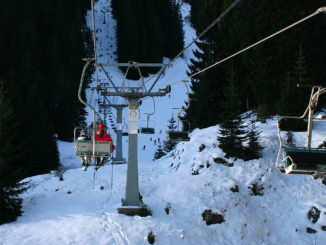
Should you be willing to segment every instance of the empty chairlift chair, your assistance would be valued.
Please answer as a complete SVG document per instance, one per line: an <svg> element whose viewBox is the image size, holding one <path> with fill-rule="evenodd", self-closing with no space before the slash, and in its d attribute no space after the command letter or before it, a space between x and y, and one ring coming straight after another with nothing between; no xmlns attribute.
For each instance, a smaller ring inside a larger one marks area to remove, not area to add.
<svg viewBox="0 0 326 245"><path fill-rule="evenodd" d="M144 126L140 128L140 132L143 134L155 134L155 131L154 124L151 120L150 122L150 116L154 114L155 112L155 102L154 98L152 98L153 100L153 107L154 109L152 113L144 113L147 114L146 125L146 127Z"/></svg>
<svg viewBox="0 0 326 245"><path fill-rule="evenodd" d="M183 81L186 87L188 99L187 107L186 108L182 108L178 111L177 118L177 130L168 130L167 133L167 139L170 141L178 141L176 142L183 141L190 141L190 124L188 121L184 120L180 120L180 118L181 112L186 111L190 106L190 99L188 85L187 87L186 81ZM188 126L188 130L179 130L179 126L180 122L183 122L183 124L187 123Z"/></svg>
<svg viewBox="0 0 326 245"><path fill-rule="evenodd" d="M169 130L168 132L167 130L167 137L169 141L190 141L190 132L188 131L173 130ZM179 127L179 121L188 123L188 128L190 128L190 123L187 121L183 120L179 120L179 116L178 119L178 129Z"/></svg>
<svg viewBox="0 0 326 245"><path fill-rule="evenodd" d="M279 118L277 124L280 143L280 146L276 164L276 167L287 174L305 174L312 175L313 178L315 178L326 175L326 149L312 148L311 149L312 128L314 111L317 106L318 100L320 95L326 93L326 88L318 87L313 87L311 95L308 106L303 115L299 117L287 116L283 116ZM280 124L281 120L288 118L297 119L301 119L305 118L308 113L307 145L307 147L286 147L282 145L282 142L280 130ZM283 166L278 168L279 159L282 151L283 151Z"/></svg>

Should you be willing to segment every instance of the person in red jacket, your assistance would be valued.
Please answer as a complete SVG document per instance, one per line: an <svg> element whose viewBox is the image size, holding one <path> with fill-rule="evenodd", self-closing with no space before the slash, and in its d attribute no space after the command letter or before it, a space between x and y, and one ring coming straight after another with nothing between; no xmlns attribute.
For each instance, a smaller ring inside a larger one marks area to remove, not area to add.
<svg viewBox="0 0 326 245"><path fill-rule="evenodd" d="M111 147L112 145L112 150L115 150L116 148L113 144L113 143L112 139L110 135L106 133L106 128L104 124L102 122L99 126L99 130L97 132L95 136L95 141L102 142L110 142ZM107 157L102 157L102 160L101 158L97 158L97 163L96 168L100 167L98 166L103 166L106 162L107 161Z"/></svg>
<svg viewBox="0 0 326 245"><path fill-rule="evenodd" d="M99 126L99 130L97 132L95 136L95 140L101 142L112 142L112 138L106 133L106 129L105 125L101 123ZM115 147L114 148L115 150Z"/></svg>

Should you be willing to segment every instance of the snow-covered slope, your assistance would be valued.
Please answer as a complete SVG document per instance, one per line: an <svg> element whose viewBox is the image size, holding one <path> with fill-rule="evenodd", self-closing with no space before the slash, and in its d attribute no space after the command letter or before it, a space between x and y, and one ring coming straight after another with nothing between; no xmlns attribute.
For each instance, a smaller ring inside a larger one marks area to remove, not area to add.
<svg viewBox="0 0 326 245"><path fill-rule="evenodd" d="M229 166L214 162L218 157L223 158L224 154L217 146L218 126L194 131L190 142L179 143L172 156L168 156L154 162L140 163L139 173L140 191L144 201L152 211L153 215L146 217L132 217L117 213L117 209L121 204L121 200L124 196L126 175L126 165L113 165L113 174L111 166L105 166L97 172L93 190L93 170L91 166L86 173L78 169L71 169L64 172L62 181L53 173L29 178L32 187L22 195L24 199L23 208L24 214L16 222L0 226L0 244L8 245L37 244L148 244L147 235L151 230L155 235L155 244L310 244L325 244L326 238L326 187L320 180L312 180L311 176L281 174L274 166L278 146L276 126L275 118L264 124L257 123L258 130L262 130L261 141L264 147L262 159L247 161L228 159ZM206 210L212 210L212 212L223 216L224 222L207 226L201 215ZM326 125L319 121L313 131L314 138L313 145L319 145L326 137ZM321 212L315 224L306 215L314 206ZM74 153L73 151L63 151L63 164L67 166L71 164L70 160ZM300 133L295 133L295 140L298 146L305 145ZM307 233L307 227L318 232L314 234ZM254 195L252 190L254 185L258 187ZM199 148L203 143L205 147L201 152ZM168 207L169 214L165 213Z"/></svg>

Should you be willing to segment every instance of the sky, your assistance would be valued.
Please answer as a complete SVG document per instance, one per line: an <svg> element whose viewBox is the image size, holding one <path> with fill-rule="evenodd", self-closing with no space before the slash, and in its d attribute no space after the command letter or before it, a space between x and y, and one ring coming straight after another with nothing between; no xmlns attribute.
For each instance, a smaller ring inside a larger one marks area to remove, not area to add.
<svg viewBox="0 0 326 245"><path fill-rule="evenodd" d="M255 245L294 244L298 245L315 244L326 244L326 188L321 179L314 180L308 175L285 175L275 168L275 164L279 143L276 124L278 117L276 116L263 123L256 120L255 125L261 132L259 141L264 148L260 159L247 161L225 158L225 154L218 146L219 126L215 125L204 129L193 129L190 142L180 142L174 151L159 160L151 161L156 147L150 144L147 136L139 135L139 190L144 202L152 212L152 216L143 217L118 214L117 208L121 206L121 200L125 195L127 164L106 165L98 170L95 175L93 165L86 171L81 171L80 160L75 156L74 143L58 141L61 162L63 169L63 182L59 178L60 172L56 171L47 174L30 177L24 180L30 181L31 188L20 196L23 198L23 215L15 222L0 226L0 245L39 245L43 244L92 245L128 245L148 244L147 237L150 231L155 235L155 245L176 244L234 244ZM172 106L181 105L186 97L180 98L184 90L181 85L174 90L180 94L172 94L170 99L164 98L157 100L159 111L153 119L157 124L156 130L165 129L164 125L170 116ZM326 139L326 121L314 121L312 146L316 147ZM168 70L160 84L164 85L177 75L182 78L186 68L186 59L178 59L169 74ZM208 210L223 217L225 222L207 225L201 214ZM306 132L294 132L293 136L296 146L306 146ZM245 124L256 119L255 113L249 112L243 115ZM186 37L189 41L194 33L189 24L185 23ZM182 7L183 16L189 15L189 6L185 3ZM320 214L316 220L307 217L309 211ZM228 166L216 162L216 158L222 158L229 162ZM117 71L112 71L112 77L118 79L121 74ZM149 110L150 105L143 104L140 112ZM96 8L103 8L104 0L99 0ZM148 151L142 152L141 145L146 143ZM254 195L253 186L257 186L259 195ZM285 143L286 132L282 132L281 135ZM307 229L314 229L316 233L307 233ZM106 21L113 21L107 13Z"/></svg>

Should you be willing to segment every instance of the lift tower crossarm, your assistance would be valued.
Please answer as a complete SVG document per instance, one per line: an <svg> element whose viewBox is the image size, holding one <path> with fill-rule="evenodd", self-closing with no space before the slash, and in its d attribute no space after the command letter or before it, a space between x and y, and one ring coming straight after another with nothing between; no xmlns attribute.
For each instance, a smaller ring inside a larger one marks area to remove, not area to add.
<svg viewBox="0 0 326 245"><path fill-rule="evenodd" d="M119 67L162 67L165 65L161 63L141 63L130 61L132 62L126 63L102 63L98 65L104 66Z"/></svg>
<svg viewBox="0 0 326 245"><path fill-rule="evenodd" d="M138 99L146 97L158 97L165 96L168 92L169 94L169 90L167 87L166 89L162 89L162 91L160 92L150 92L152 93L144 92L145 93L141 92L101 92L101 95L104 96L118 96L126 98L134 99Z"/></svg>

